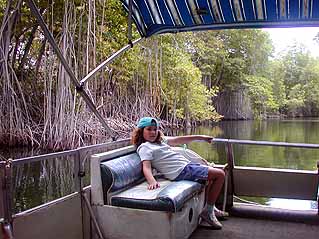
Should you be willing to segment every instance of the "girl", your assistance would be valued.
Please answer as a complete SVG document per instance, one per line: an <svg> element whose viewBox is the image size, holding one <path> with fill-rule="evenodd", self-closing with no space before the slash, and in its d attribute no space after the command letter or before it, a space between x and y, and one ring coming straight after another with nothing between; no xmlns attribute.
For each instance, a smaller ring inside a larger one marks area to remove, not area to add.
<svg viewBox="0 0 319 239"><path fill-rule="evenodd" d="M220 211L214 207L217 198L223 186L225 174L223 170L211 167L193 163L180 154L172 150L170 146L175 146L181 144L186 144L195 140L203 140L209 143L212 142L213 137L202 135L193 135L172 137L164 138L163 134L159 129L159 123L155 118L149 117L145 117L140 119L136 128L133 133L131 141L136 147L142 162L143 173L148 183L148 189L151 190L158 188L160 185L153 176L152 171L152 167L154 168L170 180L176 181L183 180L188 180L195 181L204 180L208 182L207 189L207 208L201 214L202 219L215 229L221 229L222 225L215 216L225 217L227 212Z"/></svg>

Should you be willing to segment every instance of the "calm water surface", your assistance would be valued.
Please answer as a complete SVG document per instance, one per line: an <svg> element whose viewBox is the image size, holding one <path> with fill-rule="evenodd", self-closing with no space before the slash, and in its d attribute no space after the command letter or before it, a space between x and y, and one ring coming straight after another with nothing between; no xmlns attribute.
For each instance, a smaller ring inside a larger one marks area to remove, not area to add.
<svg viewBox="0 0 319 239"><path fill-rule="evenodd" d="M319 144L319 119L300 119L298 120L279 120L257 121L227 121L221 122L213 126L206 127L202 126L195 129L177 133L180 135L187 134L205 134L220 138L227 138L245 140L272 141L279 142L302 143L308 143ZM263 167L308 170L317 170L317 162L319 159L319 149L313 149L292 148L263 146L241 145L234 145L234 151L235 165L240 166ZM210 145L200 142L190 143L188 147L192 149L208 160L220 164L226 164L225 146L222 144L216 144ZM252 201L268 205L275 207L293 209L316 209L318 204L314 201L283 199L273 198L244 198Z"/></svg>
<svg viewBox="0 0 319 239"><path fill-rule="evenodd" d="M41 162L26 164L14 168L13 190L14 192L13 203L15 212L19 212L42 204L75 191L73 176L74 174L74 161L72 157L68 157L61 159L55 159ZM305 120L288 120L248 121L231 121L219 122L212 126L200 127L194 129L181 132L173 132L168 134L205 134L220 138L225 138L281 142L302 143L310 143L319 144L319 119L307 119ZM248 166L280 168L312 170L317 170L316 163L319 158L319 150L262 146L234 145L235 164L239 166ZM226 163L225 149L223 144L216 144L210 145L203 142L195 142L187 146L205 158L218 164L222 164ZM316 208L316 202L312 201L293 200L270 198L247 198L250 200L275 207L297 209L307 209ZM18 158L33 155L31 153L8 150L6 153L0 152L1 157L7 157ZM86 185L89 185L89 176L87 172L86 179ZM33 152L33 154L38 154L38 152Z"/></svg>

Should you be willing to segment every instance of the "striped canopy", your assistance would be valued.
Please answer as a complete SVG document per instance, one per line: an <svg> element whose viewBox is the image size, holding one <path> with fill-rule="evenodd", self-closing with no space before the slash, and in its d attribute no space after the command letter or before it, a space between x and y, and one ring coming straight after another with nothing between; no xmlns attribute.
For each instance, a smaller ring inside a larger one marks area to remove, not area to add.
<svg viewBox="0 0 319 239"><path fill-rule="evenodd" d="M319 0L132 0L132 17L142 37L150 37L151 35L172 32L218 29L239 28L281 27L314 26L319 26ZM122 0L125 8L129 11L129 0Z"/></svg>

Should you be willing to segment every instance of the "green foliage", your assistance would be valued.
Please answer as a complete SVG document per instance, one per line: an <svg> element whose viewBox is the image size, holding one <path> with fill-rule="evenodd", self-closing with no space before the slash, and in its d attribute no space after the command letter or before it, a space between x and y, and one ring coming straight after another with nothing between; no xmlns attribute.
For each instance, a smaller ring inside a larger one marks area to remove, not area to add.
<svg viewBox="0 0 319 239"><path fill-rule="evenodd" d="M319 105L318 95L319 89L319 62L317 58L312 57L304 45L295 43L288 47L288 50L272 62L271 67L270 74L275 87L273 89L276 102L278 103L280 111L286 113L291 116L309 115L313 116L318 113Z"/></svg>
<svg viewBox="0 0 319 239"><path fill-rule="evenodd" d="M179 36L167 35L163 37L163 48L164 56L163 62L165 62L164 69L163 89L167 98L167 105L170 110L171 114L176 114L176 117L180 119L190 118L192 120L197 120L216 119L217 114L214 109L211 103L211 97L215 95L217 88L209 90L201 83L202 78L202 74L199 68L195 66L191 59L191 55L189 53L189 46L185 43L184 38L187 34Z"/></svg>
<svg viewBox="0 0 319 239"><path fill-rule="evenodd" d="M268 78L272 83L272 88L274 99L278 106L278 110L282 109L285 107L286 103L286 89L284 81L284 77L285 73L283 62L279 60L274 60L269 64L268 71Z"/></svg>
<svg viewBox="0 0 319 239"><path fill-rule="evenodd" d="M306 81L305 75L305 71L307 66L312 60L310 54L302 44L298 44L296 43L291 46L290 45L287 52L282 58L284 66L285 77L284 75L285 84L289 90L291 88L295 85L299 83L304 84Z"/></svg>
<svg viewBox="0 0 319 239"><path fill-rule="evenodd" d="M270 112L275 112L278 108L278 104L275 100L271 87L274 84L269 80L267 69L269 62L268 60L274 50L268 34L260 30L226 30L222 31L215 31L194 33L188 42L189 49L192 54L192 61L200 68L205 79L205 83L208 88L216 86L223 91L235 91L244 85L251 94L252 105L256 116ZM263 100L267 101L266 105L262 104ZM262 84L265 88L260 87Z"/></svg>
<svg viewBox="0 0 319 239"><path fill-rule="evenodd" d="M233 83L241 84L244 75L263 75L265 67L268 63L268 58L272 53L272 46L268 34L260 30L228 30L222 33L224 34L219 38L221 38L227 50L229 59L231 63L234 62L233 67L240 65L240 67L237 71L233 71L232 79L234 79Z"/></svg>
<svg viewBox="0 0 319 239"><path fill-rule="evenodd" d="M245 79L245 86L248 88L249 94L253 104L256 116L263 115L261 114L265 115L268 113L272 113L277 111L278 109L278 105L274 99L273 94L273 83L268 79L264 77L252 76L247 76Z"/></svg>
<svg viewBox="0 0 319 239"><path fill-rule="evenodd" d="M298 108L300 108L304 106L305 98L305 92L300 84L296 84L290 89L287 102L287 109L289 113L293 116L297 116L296 115L298 112Z"/></svg>
<svg viewBox="0 0 319 239"><path fill-rule="evenodd" d="M210 77L213 84L222 88L236 89L239 85L243 84L244 75L255 74L263 75L265 67L268 63L268 58L272 53L273 48L270 41L268 34L260 30L226 30L222 31L195 32L188 42L191 42L189 44L194 46L191 50L193 62L201 69L203 74Z"/></svg>
<svg viewBox="0 0 319 239"><path fill-rule="evenodd" d="M319 108L319 63L318 59L312 59L309 63L305 69L303 78L304 77L306 80L306 84L304 84L303 88L305 92L305 104L311 105L316 108L317 111Z"/></svg>
<svg viewBox="0 0 319 239"><path fill-rule="evenodd" d="M2 22L4 14L6 7L6 3L8 2L4 0L0 0L0 22Z"/></svg>
<svg viewBox="0 0 319 239"><path fill-rule="evenodd" d="M302 77L306 79L306 81L304 85L303 83L300 91L298 97L296 97L299 101L302 100L303 104L295 104L299 107L295 107L295 109L299 111L299 114L301 112L306 115L313 116L318 116L319 114L319 64L318 60L312 60L307 66L304 71L304 73Z"/></svg>

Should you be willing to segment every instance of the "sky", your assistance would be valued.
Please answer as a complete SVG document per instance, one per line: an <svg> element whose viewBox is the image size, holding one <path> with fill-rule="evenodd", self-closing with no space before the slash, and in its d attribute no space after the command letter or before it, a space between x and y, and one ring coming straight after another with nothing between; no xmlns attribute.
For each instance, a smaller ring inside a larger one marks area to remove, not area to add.
<svg viewBox="0 0 319 239"><path fill-rule="evenodd" d="M319 31L319 27L306 27L304 28L277 28L265 29L263 30L269 33L275 47L275 54L277 54L288 46L292 44L294 41L303 43L310 51L313 56L315 56L319 57L319 44L312 40Z"/></svg>

